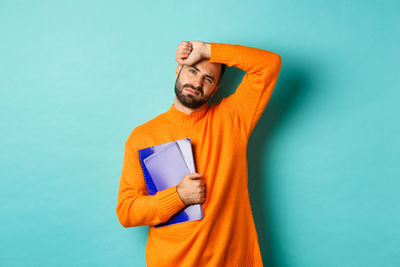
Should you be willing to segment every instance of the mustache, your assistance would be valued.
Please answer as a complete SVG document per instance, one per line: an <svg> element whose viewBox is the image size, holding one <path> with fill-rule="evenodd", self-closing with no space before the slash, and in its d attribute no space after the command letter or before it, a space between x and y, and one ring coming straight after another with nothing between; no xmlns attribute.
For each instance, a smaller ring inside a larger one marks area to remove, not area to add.
<svg viewBox="0 0 400 267"><path fill-rule="evenodd" d="M186 84L182 87L184 88L185 87L189 87L194 90L197 91L202 95L203 95L203 91L202 87L197 87L197 88L190 84Z"/></svg>

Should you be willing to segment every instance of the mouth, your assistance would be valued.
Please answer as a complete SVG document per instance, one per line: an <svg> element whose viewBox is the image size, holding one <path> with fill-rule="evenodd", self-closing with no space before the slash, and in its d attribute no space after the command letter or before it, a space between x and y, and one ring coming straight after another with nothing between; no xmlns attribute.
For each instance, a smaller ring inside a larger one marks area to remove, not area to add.
<svg viewBox="0 0 400 267"><path fill-rule="evenodd" d="M187 87L185 87L185 89L188 93L194 95L198 95L196 96L200 95L200 92L191 88Z"/></svg>

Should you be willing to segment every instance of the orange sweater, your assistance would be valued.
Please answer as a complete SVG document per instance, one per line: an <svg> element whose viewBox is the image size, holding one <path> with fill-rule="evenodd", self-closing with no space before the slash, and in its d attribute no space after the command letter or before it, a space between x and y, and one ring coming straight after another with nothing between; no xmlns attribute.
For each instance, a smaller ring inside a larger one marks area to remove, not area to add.
<svg viewBox="0 0 400 267"><path fill-rule="evenodd" d="M279 55L265 50L238 45L211 43L211 55L210 62L216 62L239 68L247 72L234 93L217 104L208 105L200 111L188 115L178 110L172 105L168 111L135 128L125 143L125 151L116 211L120 222L124 227L150 225L146 250L146 261L148 266L169 266L173 267L186 266L263 266L248 194L248 176L246 150L249 137L269 100L280 72L281 60ZM176 186L159 192L153 196L147 194L138 154L139 149L185 138L191 139L197 172L203 174L202 178L206 186L206 199L203 205L204 219L155 228L154 225L167 221L174 214L185 207L176 190Z"/></svg>

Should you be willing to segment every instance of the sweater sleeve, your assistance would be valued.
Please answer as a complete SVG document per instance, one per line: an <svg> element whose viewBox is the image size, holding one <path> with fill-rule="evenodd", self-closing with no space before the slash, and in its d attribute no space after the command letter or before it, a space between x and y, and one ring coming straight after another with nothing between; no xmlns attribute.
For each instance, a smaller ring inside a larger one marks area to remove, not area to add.
<svg viewBox="0 0 400 267"><path fill-rule="evenodd" d="M138 147L135 143L132 134L125 144L125 150L122 171L120 181L118 196L118 200L116 210L117 216L122 226L129 227L147 225L156 225L165 222L173 215L186 206L181 199L177 191L177 186L172 187L158 192L154 195L148 195L140 163L138 152Z"/></svg>
<svg viewBox="0 0 400 267"><path fill-rule="evenodd" d="M281 58L278 54L265 50L240 45L216 43L210 43L211 49L211 56L209 61L213 63L222 63L230 67L234 66L246 72L240 84L234 93L221 101L221 105L225 105L232 115L234 122L243 136L248 139L251 133L262 114L269 100L279 76L281 65Z"/></svg>

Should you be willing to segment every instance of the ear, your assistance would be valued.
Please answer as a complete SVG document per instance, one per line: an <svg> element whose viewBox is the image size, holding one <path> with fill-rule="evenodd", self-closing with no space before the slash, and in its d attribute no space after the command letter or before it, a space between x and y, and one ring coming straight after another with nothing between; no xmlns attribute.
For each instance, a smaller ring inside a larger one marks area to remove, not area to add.
<svg viewBox="0 0 400 267"><path fill-rule="evenodd" d="M177 69L176 67L175 78L179 77L178 76L178 75L181 70L183 66L184 65L178 64Z"/></svg>
<svg viewBox="0 0 400 267"><path fill-rule="evenodd" d="M220 86L220 84L217 84L217 85L214 89L210 96L211 98L213 96Z"/></svg>

